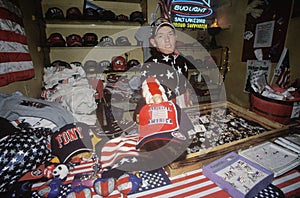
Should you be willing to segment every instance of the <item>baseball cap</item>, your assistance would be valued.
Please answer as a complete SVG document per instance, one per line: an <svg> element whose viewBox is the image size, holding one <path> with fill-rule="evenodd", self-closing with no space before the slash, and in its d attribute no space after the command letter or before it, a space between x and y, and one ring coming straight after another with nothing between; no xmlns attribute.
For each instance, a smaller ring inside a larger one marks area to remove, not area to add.
<svg viewBox="0 0 300 198"><path fill-rule="evenodd" d="M129 37L123 36L119 36L116 40L115 42L117 46L131 46L131 44L128 38Z"/></svg>
<svg viewBox="0 0 300 198"><path fill-rule="evenodd" d="M100 43L99 41L100 46L104 47L109 46L114 46L114 42L112 38L109 36L103 36L102 38L101 36Z"/></svg>
<svg viewBox="0 0 300 198"><path fill-rule="evenodd" d="M112 69L115 71L122 71L126 70L126 61L124 57L120 56L114 56L112 59L111 64L112 62Z"/></svg>
<svg viewBox="0 0 300 198"><path fill-rule="evenodd" d="M80 35L76 34L71 34L69 35L68 35L66 39L67 43L67 46L72 47L78 47L82 46L82 39Z"/></svg>
<svg viewBox="0 0 300 198"><path fill-rule="evenodd" d="M97 64L98 63L94 60L88 60L84 63L84 67L83 68L87 75L88 74L94 74L98 73Z"/></svg>
<svg viewBox="0 0 300 198"><path fill-rule="evenodd" d="M172 24L170 20L169 20L165 18L161 17L155 20L155 21L151 23L152 32L152 36L154 36L158 33L157 32L160 28L164 26L168 26L175 30L175 28L173 24Z"/></svg>
<svg viewBox="0 0 300 198"><path fill-rule="evenodd" d="M167 101L168 102L163 102L159 104L148 104L143 107L140 112L139 123L139 134L138 141L136 147L138 149L149 151L157 149L165 145L170 142L175 142L179 143L188 139L182 133L178 131L179 127L179 124L177 110L175 104Z"/></svg>
<svg viewBox="0 0 300 198"><path fill-rule="evenodd" d="M92 8L85 8L83 12L83 15L84 19L89 20L95 20L99 19L99 15L97 11L98 10L96 10Z"/></svg>
<svg viewBox="0 0 300 198"><path fill-rule="evenodd" d="M56 33L52 33L47 40L47 44L51 47L64 47L66 46L66 42L64 36L63 38L62 34L55 32Z"/></svg>
<svg viewBox="0 0 300 198"><path fill-rule="evenodd" d="M50 20L59 19L64 19L64 14L62 10L60 8L56 7L50 7L52 8L48 8L47 12L45 14L46 19Z"/></svg>
<svg viewBox="0 0 300 198"><path fill-rule="evenodd" d="M143 13L140 11L135 11L131 13L130 16L130 21L137 22L141 23L142 24L145 22Z"/></svg>
<svg viewBox="0 0 300 198"><path fill-rule="evenodd" d="M98 36L94 33L85 33L82 39L83 41L83 46L94 46L98 44Z"/></svg>
<svg viewBox="0 0 300 198"><path fill-rule="evenodd" d="M110 68L111 64L109 60L103 60L99 62L98 65L99 71L102 72L105 70L108 70Z"/></svg>
<svg viewBox="0 0 300 198"><path fill-rule="evenodd" d="M53 134L51 137L51 144L52 154L58 157L60 161L60 162L64 163L70 160L71 157L77 153L91 151L93 147L92 144L90 134L90 129L88 125L84 123L79 122L75 123L67 124Z"/></svg>
<svg viewBox="0 0 300 198"><path fill-rule="evenodd" d="M79 8L77 7L71 7L67 9L66 14L66 19L77 20L81 19L82 18L82 14Z"/></svg>
<svg viewBox="0 0 300 198"><path fill-rule="evenodd" d="M100 15L99 18L103 20L116 20L117 18L116 14L112 11L110 10L104 10L98 15Z"/></svg>

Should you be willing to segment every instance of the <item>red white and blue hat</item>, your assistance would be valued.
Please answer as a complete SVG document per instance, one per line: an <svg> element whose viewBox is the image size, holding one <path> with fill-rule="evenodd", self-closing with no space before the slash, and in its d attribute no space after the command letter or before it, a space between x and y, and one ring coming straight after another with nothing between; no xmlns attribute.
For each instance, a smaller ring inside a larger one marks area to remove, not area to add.
<svg viewBox="0 0 300 198"><path fill-rule="evenodd" d="M178 114L175 103L166 101L168 102L163 102L159 104L148 104L143 107L140 112L139 123L139 136L138 141L136 147L138 149L142 149L146 144L150 143L157 146L162 146L166 143L170 141L177 142L185 141L186 137L178 131L179 127L179 121ZM156 150L147 147L145 150Z"/></svg>
<svg viewBox="0 0 300 198"><path fill-rule="evenodd" d="M114 191L115 187L115 182L114 178L99 178L96 180L95 181L93 185L94 189L97 194L102 196L105 197L112 193Z"/></svg>
<svg viewBox="0 0 300 198"><path fill-rule="evenodd" d="M92 198L92 191L88 186L84 186L84 185L82 186L77 186L72 189L67 195L66 198Z"/></svg>
<svg viewBox="0 0 300 198"><path fill-rule="evenodd" d="M127 173L125 174L124 174L117 179L117 187L118 191L122 193L127 195L132 193L136 192L140 185L141 185L142 181L142 180L137 174Z"/></svg>

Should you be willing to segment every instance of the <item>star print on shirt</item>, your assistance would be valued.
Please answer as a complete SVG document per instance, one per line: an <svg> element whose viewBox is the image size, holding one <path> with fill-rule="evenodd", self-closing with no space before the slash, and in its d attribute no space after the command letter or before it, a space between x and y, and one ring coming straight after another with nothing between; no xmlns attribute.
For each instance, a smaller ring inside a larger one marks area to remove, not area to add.
<svg viewBox="0 0 300 198"><path fill-rule="evenodd" d="M167 62L169 62L170 58L169 55L164 56L163 54L162 57L163 55L163 60Z"/></svg>
<svg viewBox="0 0 300 198"><path fill-rule="evenodd" d="M167 70L167 74L166 75L169 80L170 78L174 79L174 75L173 77L174 72L169 72L171 71Z"/></svg>
<svg viewBox="0 0 300 198"><path fill-rule="evenodd" d="M185 71L189 70L188 69L186 62L185 61L184 66Z"/></svg>
<svg viewBox="0 0 300 198"><path fill-rule="evenodd" d="M167 92L166 92L169 98L170 96L171 98L172 92L172 91L168 88L167 87Z"/></svg>
<svg viewBox="0 0 300 198"><path fill-rule="evenodd" d="M182 68L178 67L177 66L177 70L179 74L182 74L182 70L181 72Z"/></svg>
<svg viewBox="0 0 300 198"><path fill-rule="evenodd" d="M158 59L152 59L153 62L156 63L158 62Z"/></svg>

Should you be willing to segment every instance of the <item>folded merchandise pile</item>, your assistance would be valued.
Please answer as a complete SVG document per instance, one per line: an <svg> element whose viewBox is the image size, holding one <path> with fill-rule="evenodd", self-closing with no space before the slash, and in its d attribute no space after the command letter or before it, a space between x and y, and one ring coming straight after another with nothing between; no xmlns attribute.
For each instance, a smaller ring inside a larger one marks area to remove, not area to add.
<svg viewBox="0 0 300 198"><path fill-rule="evenodd" d="M93 126L96 122L96 116L95 112L97 105L95 99L96 90L90 86L88 79L86 78L86 74L83 68L80 63L75 62L70 64L64 61L58 60L53 62L52 62L50 66L46 66L44 69L43 84L44 82L43 91L41 95L43 99L48 101L61 103L60 104L64 107L71 112L76 119L86 123Z"/></svg>

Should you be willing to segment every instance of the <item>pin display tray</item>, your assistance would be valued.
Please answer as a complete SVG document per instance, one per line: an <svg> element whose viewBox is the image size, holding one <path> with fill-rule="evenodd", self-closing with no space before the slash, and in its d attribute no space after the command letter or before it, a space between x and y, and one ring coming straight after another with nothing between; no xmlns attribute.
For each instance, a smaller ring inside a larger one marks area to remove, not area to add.
<svg viewBox="0 0 300 198"><path fill-rule="evenodd" d="M240 151L239 154L244 157L264 167L265 168L274 172L274 177L278 177L279 176L300 165L300 160L299 155L295 152L284 147L271 142L267 142L263 143L245 150ZM283 138L278 138L275 142L279 140Z"/></svg>
<svg viewBox="0 0 300 198"><path fill-rule="evenodd" d="M209 164L203 166L203 174L232 196L236 198L251 198L258 194L262 190L266 188L272 182L273 178L273 172L241 156L234 152L232 152L214 161Z"/></svg>

